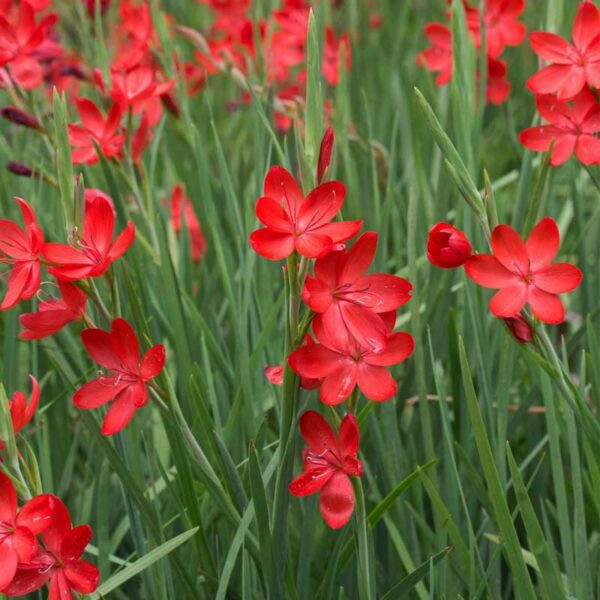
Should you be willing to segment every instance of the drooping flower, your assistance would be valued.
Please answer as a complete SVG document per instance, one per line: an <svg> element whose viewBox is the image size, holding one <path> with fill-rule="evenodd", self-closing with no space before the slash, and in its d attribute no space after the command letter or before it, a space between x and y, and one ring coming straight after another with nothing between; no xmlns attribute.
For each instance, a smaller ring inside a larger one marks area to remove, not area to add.
<svg viewBox="0 0 600 600"><path fill-rule="evenodd" d="M557 34L538 31L531 33L530 40L532 48L539 56L551 63L529 78L527 85L531 91L537 94L557 93L558 100L567 100L573 98L588 84L593 87L600 88L600 12L593 2L587 0L579 5L572 32L573 45Z"/></svg>
<svg viewBox="0 0 600 600"><path fill-rule="evenodd" d="M530 149L538 151L547 151L554 139L554 144L550 163L555 167L567 161L574 152L578 159L586 165L596 164L600 162L600 140L596 135L600 130L600 104L590 89L586 87L573 99L572 106L565 101L561 101L554 95L536 95L536 104L539 113L549 124L529 128L521 132L519 139L524 146Z"/></svg>
<svg viewBox="0 0 600 600"><path fill-rule="evenodd" d="M82 125L68 124L70 145L74 147L72 151L72 159L74 164L85 163L89 165L96 163L98 159L95 144L99 147L102 153L107 159L120 154L125 138L123 134L118 132L123 111L120 103L114 103L104 118L94 103L88 99L80 98L76 102Z"/></svg>
<svg viewBox="0 0 600 600"><path fill-rule="evenodd" d="M61 298L54 298L40 301L37 312L21 314L18 320L25 329L18 334L20 338L29 340L45 338L57 332L70 322L82 319L85 311L88 296L75 285L66 281L59 281L58 285L61 292Z"/></svg>
<svg viewBox="0 0 600 600"><path fill-rule="evenodd" d="M465 265L466 274L476 283L485 287L500 289L490 300L490 310L496 317L505 318L517 316L528 302L535 317L546 323L557 324L564 320L564 307L558 294L573 291L579 284L582 278L582 272L576 267L568 263L552 263L559 249L560 237L558 227L552 218L546 217L535 226L525 243L511 226L503 225L497 226L492 233L491 242L493 255L483 254L473 255Z"/></svg>
<svg viewBox="0 0 600 600"><path fill-rule="evenodd" d="M184 188L180 183L173 187L170 200L171 221L174 231L178 234L180 233L182 224L182 209L183 211L183 224L188 230L191 255L193 261L197 261L201 259L206 251L206 241L199 221L191 201L184 193Z"/></svg>
<svg viewBox="0 0 600 600"><path fill-rule="evenodd" d="M256 216L266 226L251 233L250 242L254 250L263 257L273 260L279 260L287 257L295 250L307 258L317 258L327 253L337 243L342 242L356 235L362 224L362 220L330 222L340 210L345 198L345 186L337 181L321 184L305 198L294 178L283 167L273 166L267 174L264 184L264 195L256 203Z"/></svg>
<svg viewBox="0 0 600 600"><path fill-rule="evenodd" d="M435 266L446 269L455 268L462 266L472 254L472 248L470 243L465 234L450 224L444 222L440 222L433 226L429 233L427 241L427 258Z"/></svg>
<svg viewBox="0 0 600 600"><path fill-rule="evenodd" d="M91 357L104 368L109 371L109 375L102 375L79 388L72 399L76 407L84 409L95 409L110 401L111 404L104 418L102 429L103 435L111 435L123 429L130 422L136 410L144 406L148 400L147 382L155 377L162 371L165 360L165 351L162 345L155 345L146 352L140 361L140 352L137 336L126 319L118 318L113 320L111 332L98 329L87 329L81 332L82 341Z"/></svg>
<svg viewBox="0 0 600 600"><path fill-rule="evenodd" d="M337 329L328 330L319 314L313 322L313 331L318 343L302 347L292 352L287 361L295 372L304 377L322 380L320 388L320 398L323 403L330 405L339 404L348 398L357 384L365 396L374 401L384 401L392 397L397 391L397 385L386 367L402 362L411 355L414 345L413 337L403 332L393 333L395 313L386 313L382 315L387 331L386 349L380 352L373 352L371 348L362 347L356 339Z"/></svg>
<svg viewBox="0 0 600 600"><path fill-rule="evenodd" d="M0 306L0 310L6 310L12 308L22 299L29 299L36 293L40 285L40 275L41 271L39 255L42 249L44 241L42 230L38 224L32 207L23 198L15 197L22 214L24 225L23 230L14 222L4 219L0 219L0 264L7 264L12 265L7 281L8 290Z"/></svg>
<svg viewBox="0 0 600 600"><path fill-rule="evenodd" d="M306 496L320 491L320 512L328 526L335 530L342 527L348 522L353 512L355 499L351 476L362 477L363 470L361 461L357 458L359 447L359 430L356 418L352 413L343 418L337 438L328 422L316 411L307 411L301 416L299 424L301 433L307 445L303 453L304 471L289 484L289 492L295 496Z"/></svg>
<svg viewBox="0 0 600 600"><path fill-rule="evenodd" d="M45 243L43 249L43 253L46 258L53 266L49 268L49 272L59 280L68 281L73 281L88 277L97 277L103 274L111 264L125 253L133 242L135 234L135 225L130 221L126 228L112 241L115 222L115 211L111 203L104 194L99 194L86 201L86 205L82 233L75 241L78 247L55 243Z"/></svg>
<svg viewBox="0 0 600 600"><path fill-rule="evenodd" d="M19 563L25 563L31 560L35 555L39 546L36 536L51 524L52 514L52 507L49 496L45 495L36 497L26 503L18 510L16 492L13 483L8 476L0 471L0 591L5 592L7 587L13 580Z"/></svg>
<svg viewBox="0 0 600 600"><path fill-rule="evenodd" d="M324 257L317 260L314 267L315 277L308 276L302 294L304 302L314 311L321 314L325 327L330 331L338 330L338 336L353 336L361 346L378 351L385 349L389 333L383 320L380 315L397 309L409 300L412 285L405 279L389 274L365 274L373 260L378 240L377 234L373 232L365 232L355 243L349 251L342 250L330 252ZM350 342L343 341L344 346Z"/></svg>
<svg viewBox="0 0 600 600"><path fill-rule="evenodd" d="M33 592L49 582L49 600L74 600L73 590L81 594L90 594L98 587L99 573L96 566L81 558L92 537L92 529L87 525L72 527L70 516L63 502L55 496L48 496L52 508L50 525L42 531L43 548L39 548L37 554L28 560L20 563L11 584L2 591L10 596L21 596Z"/></svg>

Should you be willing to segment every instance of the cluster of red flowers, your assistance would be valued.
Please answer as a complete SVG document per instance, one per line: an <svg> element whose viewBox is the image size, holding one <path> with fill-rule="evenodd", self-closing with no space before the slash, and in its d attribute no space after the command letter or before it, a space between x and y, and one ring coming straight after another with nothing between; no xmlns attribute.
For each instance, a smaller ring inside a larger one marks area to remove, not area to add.
<svg viewBox="0 0 600 600"><path fill-rule="evenodd" d="M92 593L98 585L99 573L95 565L80 559L92 537L92 530L87 524L73 527L67 508L58 497L48 494L36 496L18 508L15 488L10 478L0 471L0 592L9 596L21 596L29 594L49 583L50 599L73 600L73 590L82 594ZM43 546L38 540L38 534L42 537Z"/></svg>
<svg viewBox="0 0 600 600"><path fill-rule="evenodd" d="M209 5L215 14L215 20L206 36L207 51L196 51L196 63L187 63L184 70L194 91L199 90L207 77L234 68L245 75L258 68L259 61L265 71L267 84L273 87L275 98L275 124L280 131L285 131L291 126L291 117L297 113L297 104L302 102L305 94L306 74L306 44L310 6L306 0L283 0L283 5L271 13L268 18L255 21L250 16L251 0L197 0L201 3ZM348 71L351 61L351 50L349 32L344 32L338 36L332 27L326 26L325 31L323 54L321 58L322 74L326 82L332 86L337 86L343 57L343 65ZM245 100L250 100L246 93Z"/></svg>
<svg viewBox="0 0 600 600"><path fill-rule="evenodd" d="M498 289L490 302L489 309L496 317L504 319L519 341L526 342L531 340L532 332L528 317L521 312L528 303L532 313L540 321L550 324L558 324L564 320L565 312L559 294L573 291L581 282L582 272L570 263L553 263L559 249L560 237L558 228L552 217L547 217L538 222L524 243L515 230L507 225L499 225L494 228L491 237L492 254L472 254L472 248L464 233L446 223L439 223L431 229L427 243L427 256L431 263L442 268L454 268L464 265L466 274L476 283L484 287Z"/></svg>
<svg viewBox="0 0 600 600"><path fill-rule="evenodd" d="M536 94L536 104L539 114L548 124L529 128L520 133L520 141L525 147L538 151L548 151L553 142L551 164L557 166L567 161L573 153L584 165L600 164L600 139L596 136L600 131L600 104L597 94L600 89L600 12L593 2L587 0L579 5L572 32L573 44L558 35L547 32L532 32L530 38L531 46L538 56L550 63L532 76L527 83L530 90Z"/></svg>
<svg viewBox="0 0 600 600"><path fill-rule="evenodd" d="M264 226L250 234L250 244L259 255L272 260L279 260L293 255L302 257L302 265L314 258L314 276L308 275L303 282L302 297L309 311L314 339L310 336L286 358L289 366L300 376L300 385L307 389L319 388L320 398L325 405L336 405L348 399L357 386L367 399L379 402L391 398L397 392L397 385L386 367L400 363L412 354L414 342L410 334L394 331L397 309L409 300L412 287L408 280L392 275L366 273L374 257L378 236L373 232L365 232L348 251L345 243L358 233L363 221L332 221L343 205L346 189L340 181L323 182L305 196L291 174L276 165L267 174L264 184L264 195L256 203L256 215ZM304 457L305 472L290 484L290 493L300 496L322 490L320 501L321 514L331 528L341 527L350 519L354 505L354 493L348 475L361 476L363 467L357 459L359 434L357 421L351 412L343 419L338 440L326 421L315 411L307 411L300 419L301 432L308 444ZM329 131L324 138L318 170L319 182L331 157L332 135ZM283 368L269 367L264 372L273 383L282 383Z"/></svg>
<svg viewBox="0 0 600 600"><path fill-rule="evenodd" d="M525 8L525 0L485 0L483 14L478 9L464 0L467 28L477 50L481 51L482 42L481 25L485 27L485 48L487 56L486 101L498 104L505 102L509 97L511 86L507 79L507 63L500 58L507 46L518 46L526 37L526 27L518 20ZM451 81L453 69L453 52L452 33L450 27L442 23L432 22L425 25L425 35L431 43L430 47L422 51L417 57L417 64L437 73L436 84L441 87Z"/></svg>

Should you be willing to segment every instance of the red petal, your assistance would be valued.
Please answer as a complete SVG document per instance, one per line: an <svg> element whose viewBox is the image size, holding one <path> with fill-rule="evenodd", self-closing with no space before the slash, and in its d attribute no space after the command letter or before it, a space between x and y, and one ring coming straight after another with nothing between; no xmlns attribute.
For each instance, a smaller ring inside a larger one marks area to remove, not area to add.
<svg viewBox="0 0 600 600"><path fill-rule="evenodd" d="M374 352L381 352L386 348L388 335L385 325L381 317L371 310L350 302L342 301L338 303L343 323L351 335L353 336L360 346L366 349L370 349ZM327 314L334 311L327 311L324 315L324 319Z"/></svg>
<svg viewBox="0 0 600 600"><path fill-rule="evenodd" d="M584 51L598 36L600 31L600 13L593 2L586 1L579 5L578 12L574 22L572 34L575 45L580 51Z"/></svg>
<svg viewBox="0 0 600 600"><path fill-rule="evenodd" d="M335 435L327 420L317 412L313 410L308 410L301 415L299 422L299 426L301 434L308 446L310 451L315 454L321 455L328 451L335 451L337 447L337 443Z"/></svg>
<svg viewBox="0 0 600 600"><path fill-rule="evenodd" d="M333 529L337 529L344 526L349 520L353 512L354 506L354 491L349 477L342 471L337 471L331 478L321 491L320 498L320 511L326 523Z"/></svg>
<svg viewBox="0 0 600 600"><path fill-rule="evenodd" d="M51 523L53 515L53 504L50 495L45 494L35 497L23 505L19 512L16 521L17 525L28 529L33 535L37 535L46 529ZM31 559L21 559L26 562Z"/></svg>
<svg viewBox="0 0 600 600"><path fill-rule="evenodd" d="M119 357L115 352L112 341L112 337L110 333L99 329L86 329L81 332L81 338L84 345L91 358L105 368L111 370L115 370L121 368L121 361Z"/></svg>
<svg viewBox="0 0 600 600"><path fill-rule="evenodd" d="M326 466L305 471L295 478L289 485L289 492L293 495L299 497L310 495L320 490L331 478L335 474L335 469L330 466Z"/></svg>
<svg viewBox="0 0 600 600"><path fill-rule="evenodd" d="M81 121L84 127L92 133L96 138L101 138L104 130L104 120L99 110L91 100L83 98L79 98L76 102Z"/></svg>
<svg viewBox="0 0 600 600"><path fill-rule="evenodd" d="M356 280L353 288L360 291L347 294L347 298L353 301L368 307L378 313L389 312L395 310L406 303L411 297L412 286L410 282L400 277L381 273L377 273L364 276Z"/></svg>
<svg viewBox="0 0 600 600"><path fill-rule="evenodd" d="M384 401L394 396L397 391L397 384L389 372L385 367L372 365L362 361L358 367L358 386L366 397L374 401Z"/></svg>
<svg viewBox="0 0 600 600"><path fill-rule="evenodd" d="M558 98L566 100L575 96L582 88L585 84L586 78L584 68L571 65L553 64L542 69L532 76L527 81L527 87L536 94L545 94L558 92Z"/></svg>
<svg viewBox="0 0 600 600"><path fill-rule="evenodd" d="M364 360L367 364L381 366L389 366L400 363L408 358L412 353L414 349L414 339L409 333L399 332L392 335L388 338L387 346L386 350L380 353L373 353L365 356Z"/></svg>
<svg viewBox="0 0 600 600"><path fill-rule="evenodd" d="M529 260L525 245L516 231L511 227L507 225L500 225L494 228L491 238L491 244L495 257L505 268L514 273L524 275L529 272Z"/></svg>
<svg viewBox="0 0 600 600"><path fill-rule="evenodd" d="M293 235L274 232L268 229L258 229L251 233L250 238L250 243L254 251L265 258L272 260L280 260L288 257L294 250L295 245Z"/></svg>
<svg viewBox="0 0 600 600"><path fill-rule="evenodd" d="M17 498L14 486L8 476L1 472L0 473L0 522L4 521L8 523L13 523L15 519L17 510Z"/></svg>
<svg viewBox="0 0 600 600"><path fill-rule="evenodd" d="M64 568L64 572L67 579L70 584L75 590L81 594L90 594L97 588L100 576L97 567L88 561L80 560L69 562Z"/></svg>
<svg viewBox="0 0 600 600"><path fill-rule="evenodd" d="M60 555L62 539L71 529L71 522L69 513L62 500L55 496L51 496L51 502L53 509L53 515L49 527L42 532L42 539L47 550L51 552L56 556Z"/></svg>
<svg viewBox="0 0 600 600"><path fill-rule="evenodd" d="M298 213L297 226L300 231L312 231L330 222L338 213L344 201L345 195L345 186L340 182L335 181L322 184L310 192L302 204Z"/></svg>
<svg viewBox="0 0 600 600"><path fill-rule="evenodd" d="M354 414L350 413L343 418L339 431L339 443L340 453L343 459L350 457L354 458L357 456L359 449L359 440L360 436L358 423Z"/></svg>
<svg viewBox="0 0 600 600"><path fill-rule="evenodd" d="M357 379L357 366L355 362L349 359L346 364L336 371L323 378L320 389L320 398L323 403L329 405L336 405L346 400L350 395L354 389Z"/></svg>
<svg viewBox="0 0 600 600"><path fill-rule="evenodd" d="M44 243L42 252L46 259L53 264L60 266L87 266L91 268L93 264L83 251L64 244L54 243Z"/></svg>
<svg viewBox="0 0 600 600"><path fill-rule="evenodd" d="M600 139L592 135L581 134L577 139L575 150L577 158L585 165L592 165L600 163Z"/></svg>
<svg viewBox="0 0 600 600"><path fill-rule="evenodd" d="M556 263L536 272L532 282L539 288L552 294L558 294L573 291L580 283L583 277L581 271L575 266L568 263Z"/></svg>
<svg viewBox="0 0 600 600"><path fill-rule="evenodd" d="M294 227L281 204L274 199L269 197L261 197L257 202L255 210L257 218L267 227L273 231L291 234L294 232Z"/></svg>
<svg viewBox="0 0 600 600"><path fill-rule="evenodd" d="M492 255L481 254L471 256L465 264L465 270L467 274L473 281L479 285L490 288L499 288L516 283L519 279L515 274L509 271Z"/></svg>
<svg viewBox="0 0 600 600"><path fill-rule="evenodd" d="M551 159L551 166L557 166L561 165L570 158L574 151L577 138L575 135L565 135L555 140L554 146Z"/></svg>
<svg viewBox="0 0 600 600"><path fill-rule="evenodd" d="M35 555L39 547L37 539L35 536L27 527L17 526L13 534L9 536L7 542L11 544L18 557L19 562L26 563L30 561Z"/></svg>
<svg viewBox="0 0 600 600"><path fill-rule="evenodd" d="M92 529L87 525L82 525L74 528L63 537L61 544L61 558L65 561L72 561L80 558L92 537Z"/></svg>
<svg viewBox="0 0 600 600"><path fill-rule="evenodd" d="M49 600L75 600L69 584L67 580L63 569L59 569L53 573L50 583L49 594Z"/></svg>
<svg viewBox="0 0 600 600"><path fill-rule="evenodd" d="M303 201L303 195L298 185L290 173L280 166L275 166L270 169L265 178L264 185L264 196L274 199L279 205L283 206L293 222L296 222L296 216L300 206Z"/></svg>
<svg viewBox="0 0 600 600"><path fill-rule="evenodd" d="M559 297L553 294L546 292L535 286L529 286L528 299L532 312L539 320L549 324L558 324L564 322L564 307Z"/></svg>
<svg viewBox="0 0 600 600"><path fill-rule="evenodd" d="M283 373L284 371L283 366L266 366L263 372L265 376L269 382L275 385L282 385L283 381Z"/></svg>
<svg viewBox="0 0 600 600"><path fill-rule="evenodd" d="M344 260L345 255L343 251L331 251L323 257L318 259L315 263L314 267L315 277L323 282L328 289L332 290L337 286L337 273Z"/></svg>
<svg viewBox="0 0 600 600"><path fill-rule="evenodd" d="M7 279L8 290L0 306L0 310L7 310L14 307L24 296L25 290L29 280L31 267L30 263L17 263L12 269Z"/></svg>
<svg viewBox="0 0 600 600"><path fill-rule="evenodd" d="M348 283L352 283L364 274L371 264L373 260L377 246L378 236L376 232L366 232L358 238L352 247L346 254L343 261L341 262L337 277L338 285L342 285Z"/></svg>
<svg viewBox="0 0 600 600"><path fill-rule="evenodd" d="M519 135L519 140L522 145L531 150L544 152L548 150L553 139L559 139L566 134L565 132L557 127L552 125L543 125L541 126L533 127L523 130Z"/></svg>
<svg viewBox="0 0 600 600"><path fill-rule="evenodd" d="M539 56L554 63L567 65L573 63L571 58L574 49L565 39L558 35L553 33L536 31L531 33L530 38L531 47Z"/></svg>
<svg viewBox="0 0 600 600"><path fill-rule="evenodd" d="M4 590L11 582L17 570L18 558L17 552L13 548L11 541L11 537L6 537L0 544L0 590Z"/></svg>
<svg viewBox="0 0 600 600"><path fill-rule="evenodd" d="M303 256L310 258L317 258L329 251L333 244L332 238L327 235L318 233L303 233L295 238L295 246L297 251Z"/></svg>
<svg viewBox="0 0 600 600"><path fill-rule="evenodd" d="M105 256L110 245L114 231L115 217L114 209L111 204L102 196L98 195L90 201L86 202L86 206L83 227L83 236L86 242L97 249L102 256Z"/></svg>
<svg viewBox="0 0 600 600"><path fill-rule="evenodd" d="M308 276L306 279L302 294L303 301L315 312L324 313L331 305L333 300L332 291L324 282L319 279ZM331 254L336 254L334 253L330 253L325 258Z"/></svg>
<svg viewBox="0 0 600 600"><path fill-rule="evenodd" d="M19 316L19 321L25 329L18 336L23 339L38 339L52 335L58 331L73 319L72 312L62 309L56 310L46 310L42 312L30 313L26 313Z"/></svg>
<svg viewBox="0 0 600 600"><path fill-rule="evenodd" d="M525 305L527 298L527 285L524 283L514 285L510 285L499 290L492 298L489 305L490 310L496 317L503 318L511 317L519 313Z"/></svg>
<svg viewBox="0 0 600 600"><path fill-rule="evenodd" d="M141 373L143 381L147 381L157 376L163 369L165 362L165 350L163 345L159 344L154 346L147 351L144 355L141 362Z"/></svg>
<svg viewBox="0 0 600 600"><path fill-rule="evenodd" d="M136 411L135 400L133 396L133 386L130 386L121 392L111 404L104 418L101 430L102 434L106 436L115 434L127 426L133 417Z"/></svg>
<svg viewBox="0 0 600 600"><path fill-rule="evenodd" d="M129 222L124 230L116 237L109 250L107 256L108 262L113 262L122 256L129 248L133 242L135 237L135 227L133 223Z"/></svg>
<svg viewBox="0 0 600 600"><path fill-rule="evenodd" d="M550 264L555 258L559 248L560 242L560 234L557 226L554 220L550 217L546 217L539 222L530 233L526 242L526 248L530 263L530 268L533 273Z"/></svg>
<svg viewBox="0 0 600 600"><path fill-rule="evenodd" d="M332 239L334 243L345 241L355 236L362 226L363 222L361 219L356 221L339 221L321 226L315 233L328 236Z"/></svg>
<svg viewBox="0 0 600 600"><path fill-rule="evenodd" d="M113 350L125 367L132 373L137 373L139 370L139 359L140 351L137 337L131 325L124 318L117 318L112 321L111 341Z"/></svg>
<svg viewBox="0 0 600 600"><path fill-rule="evenodd" d="M83 409L95 409L105 404L114 398L130 384L123 380L118 376L102 376L85 384L74 393L73 402L76 407Z"/></svg>
<svg viewBox="0 0 600 600"><path fill-rule="evenodd" d="M321 344L312 344L299 348L292 352L288 358L288 363L295 372L302 376L310 378L321 378L330 374L337 370L346 363L347 357L327 348Z"/></svg>

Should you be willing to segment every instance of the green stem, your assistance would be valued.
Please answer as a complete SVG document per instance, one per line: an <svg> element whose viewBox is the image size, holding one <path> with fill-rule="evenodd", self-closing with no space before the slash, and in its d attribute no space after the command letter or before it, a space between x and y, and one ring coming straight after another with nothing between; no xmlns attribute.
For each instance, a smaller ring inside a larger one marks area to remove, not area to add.
<svg viewBox="0 0 600 600"><path fill-rule="evenodd" d="M375 597L374 584L370 563L370 557L367 516L365 504L364 492L360 478L352 478L352 482L354 489L356 499L355 512L355 531L357 540L359 563L358 575L359 587L359 591L361 600L370 600Z"/></svg>

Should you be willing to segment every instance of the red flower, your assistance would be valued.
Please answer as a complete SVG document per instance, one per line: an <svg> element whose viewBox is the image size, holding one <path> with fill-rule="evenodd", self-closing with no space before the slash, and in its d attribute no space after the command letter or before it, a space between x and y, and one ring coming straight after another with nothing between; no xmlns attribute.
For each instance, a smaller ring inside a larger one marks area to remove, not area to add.
<svg viewBox="0 0 600 600"><path fill-rule="evenodd" d="M77 408L94 409L112 401L102 424L102 434L111 435L123 429L129 423L137 409L144 406L148 399L147 382L155 377L162 371L165 360L165 351L162 345L155 345L146 352L140 361L140 353L137 336L127 321L121 318L113 319L111 332L95 329L87 329L81 332L82 341L91 357L104 368L109 371L111 375L102 375L79 388L72 399Z"/></svg>
<svg viewBox="0 0 600 600"><path fill-rule="evenodd" d="M525 0L486 0L483 18L486 29L486 50L489 57L496 59L501 55L506 46L517 46L524 40L527 31L525 26L518 19L525 7ZM467 7L467 25L470 32L475 38L476 46L480 48L481 42L479 9Z"/></svg>
<svg viewBox="0 0 600 600"><path fill-rule="evenodd" d="M533 331L531 326L519 313L513 317L505 318L504 320L509 329L516 340L521 343L529 343L531 340L533 335Z"/></svg>
<svg viewBox="0 0 600 600"><path fill-rule="evenodd" d="M600 13L593 3L587 0L579 6L572 33L573 46L557 34L545 32L532 32L530 39L533 50L542 58L553 63L545 67L529 78L527 85L535 94L557 93L558 100L566 100L574 97L588 84L593 87L600 88Z"/></svg>
<svg viewBox="0 0 600 600"><path fill-rule="evenodd" d="M74 284L64 281L57 281L62 297L58 299L43 300L39 303L38 312L26 313L19 316L19 321L25 329L18 335L22 339L41 339L52 335L57 332L70 322L80 320L84 314L88 296Z"/></svg>
<svg viewBox="0 0 600 600"><path fill-rule="evenodd" d="M406 359L413 352L414 342L412 336L404 332L393 333L395 313L387 313L382 316L387 328L388 336L385 350L377 353L368 348L364 348L352 337L337 329L327 330L319 314L314 320L313 331L319 343L299 348L290 354L288 361L293 370L301 376L316 379L322 379L320 390L320 398L323 403L330 405L339 404L348 398L357 384L365 396L374 401L385 401L397 392L397 384L385 367L399 363Z"/></svg>
<svg viewBox="0 0 600 600"><path fill-rule="evenodd" d="M0 311L12 308L22 299L29 299L36 293L40 285L40 263L39 256L44 242L42 230L38 224L32 207L22 198L14 197L19 204L24 224L24 229L19 228L14 222L4 219L0 219L0 263L12 265L7 281L8 290L0 306Z"/></svg>
<svg viewBox="0 0 600 600"><path fill-rule="evenodd" d="M45 495L36 497L25 504L17 512L17 496L12 482L6 474L0 472L0 591L5 592L15 575L19 563L31 561L38 549L37 535L50 525L52 516L52 508L49 496Z"/></svg>
<svg viewBox="0 0 600 600"><path fill-rule="evenodd" d="M263 372L266 378L274 385L283 385L284 368L281 364L277 366L266 366ZM317 389L321 383L321 379L316 379L301 377L300 380L300 387L307 390ZM314 339L307 333L302 343L302 347L314 344Z"/></svg>
<svg viewBox="0 0 600 600"><path fill-rule="evenodd" d="M446 269L455 268L462 266L472 254L472 248L470 243L465 234L448 223L440 222L433 226L429 233L427 243L427 258L435 266Z"/></svg>
<svg viewBox="0 0 600 600"><path fill-rule="evenodd" d="M503 104L509 97L511 89L511 84L506 80L507 68L505 61L494 59L488 56L488 68L486 86L486 101L496 105Z"/></svg>
<svg viewBox="0 0 600 600"><path fill-rule="evenodd" d="M428 23L425 27L425 34L432 45L419 53L416 61L418 66L425 66L429 71L439 72L435 82L439 87L451 82L453 66L452 47L452 35L449 27L439 23Z"/></svg>
<svg viewBox="0 0 600 600"><path fill-rule="evenodd" d="M45 40L48 31L57 19L52 13L44 18L36 26L34 9L28 1L21 1L19 5L18 20L11 24L4 15L0 15L0 67L8 63L12 79L20 86L26 89L32 89L40 85L44 79L41 67L34 53Z"/></svg>
<svg viewBox="0 0 600 600"><path fill-rule="evenodd" d="M45 243L43 249L43 254L54 266L49 268L49 272L60 280L67 281L73 281L88 277L97 277L101 275L107 270L111 263L123 255L133 242L135 233L135 225L130 221L126 228L111 243L115 222L115 212L111 203L103 194L91 197L86 206L82 234L77 240L78 247L54 243Z"/></svg>
<svg viewBox="0 0 600 600"><path fill-rule="evenodd" d="M182 184L178 184L173 187L170 200L171 218L171 222L174 230L178 235L181 231L182 219L182 202L183 204L183 221L189 232L189 236L191 255L193 261L197 261L202 258L206 250L206 241L199 221L194 210L191 200L184 195L184 190Z"/></svg>
<svg viewBox="0 0 600 600"><path fill-rule="evenodd" d="M316 258L325 254L336 244L352 237L358 232L362 224L362 220L356 221L330 223L340 209L344 201L345 193L345 186L338 181L321 184L305 198L293 177L283 167L275 166L267 173L264 184L264 196L259 199L256 205L256 216L266 226L251 233L250 242L253 248L259 255L272 260L279 260L287 257L295 250L307 258Z"/></svg>
<svg viewBox="0 0 600 600"><path fill-rule="evenodd" d="M492 233L491 242L493 255L481 254L472 256L465 265L466 274L481 286L500 289L490 301L490 310L496 317L505 318L517 316L528 301L534 315L541 321L551 324L556 324L564 321L564 308L558 294L573 291L579 284L583 276L578 268L568 263L551 264L559 249L560 239L558 227L552 218L548 217L539 222L524 243L514 229L506 225L498 225Z"/></svg>
<svg viewBox="0 0 600 600"><path fill-rule="evenodd" d="M68 510L60 499L54 496L48 496L52 508L51 523L42 533L45 549L40 549L35 556L21 563L11 584L3 592L10 596L20 596L28 594L38 589L50 580L49 600L74 600L73 590L81 594L90 594L96 589L99 581L99 572L94 564L80 559L92 537L92 530L87 524L72 528Z"/></svg>
<svg viewBox="0 0 600 600"><path fill-rule="evenodd" d="M334 133L332 128L328 127L323 136L320 146L317 173L317 184L321 183L324 175L330 164L334 141Z"/></svg>
<svg viewBox="0 0 600 600"><path fill-rule="evenodd" d="M154 96L160 96L170 91L174 85L173 81L161 84L157 83L154 70L147 66L139 66L126 73L112 71L111 76L112 84L113 88L110 94L114 101L120 104L124 107L147 99Z"/></svg>
<svg viewBox="0 0 600 600"><path fill-rule="evenodd" d="M360 237L349 251L334 251L317 260L314 267L315 277L308 276L303 291L303 300L314 311L322 315L323 323L328 331L337 331L338 341L346 346L347 340L341 341L341 337L353 336L360 346L377 351L384 350L388 337L388 331L380 314L394 311L410 299L411 283L401 277L385 274L365 274L373 260L377 244L378 236L373 232L367 232Z"/></svg>
<svg viewBox="0 0 600 600"><path fill-rule="evenodd" d="M70 144L74 147L72 151L72 159L74 164L85 163L89 165L98 162L98 157L94 143L98 146L105 157L109 158L119 155L125 138L118 130L123 112L119 103L113 103L105 119L93 102L87 99L78 99L76 102L82 125L68 124Z"/></svg>
<svg viewBox="0 0 600 600"><path fill-rule="evenodd" d="M600 140L594 134L600 132L600 106L594 94L589 88L585 87L573 100L572 106L553 95L542 95L536 96L536 103L539 114L551 124L528 128L520 133L520 141L527 148L538 151L547 151L553 139L554 143L551 159L551 164L557 166L565 163L574 152L579 160L583 163L589 165L600 162Z"/></svg>
<svg viewBox="0 0 600 600"><path fill-rule="evenodd" d="M357 458L359 447L359 430L357 420L353 414L346 415L340 426L339 437L336 437L328 422L316 411L307 411L300 418L300 431L307 445L303 453L304 472L294 479L289 486L289 492L295 496L306 496L320 491L320 511L326 523L333 529L343 527L349 520L353 512L355 499L354 492L350 476L363 476L362 462Z"/></svg>

